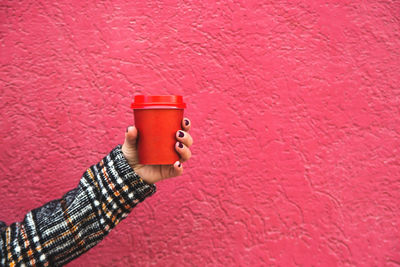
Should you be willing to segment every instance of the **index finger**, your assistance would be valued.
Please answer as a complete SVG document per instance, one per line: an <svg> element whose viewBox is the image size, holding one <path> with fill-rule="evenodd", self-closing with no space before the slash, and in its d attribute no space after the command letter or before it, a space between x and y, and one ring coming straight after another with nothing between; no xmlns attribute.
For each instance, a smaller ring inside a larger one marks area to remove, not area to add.
<svg viewBox="0 0 400 267"><path fill-rule="evenodd" d="M190 130L191 124L190 120L188 118L184 118L182 121L182 129L187 132Z"/></svg>

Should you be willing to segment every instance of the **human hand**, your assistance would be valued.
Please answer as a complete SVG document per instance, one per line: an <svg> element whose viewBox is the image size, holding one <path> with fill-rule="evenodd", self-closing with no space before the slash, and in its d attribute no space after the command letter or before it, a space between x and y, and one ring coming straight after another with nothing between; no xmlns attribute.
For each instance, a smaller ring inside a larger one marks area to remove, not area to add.
<svg viewBox="0 0 400 267"><path fill-rule="evenodd" d="M122 147L122 151L125 157L132 168L144 181L151 184L167 178L178 176L183 173L183 169L182 162L187 161L191 156L191 152L189 148L194 141L188 132L191 126L190 120L185 117L182 121L182 130L177 131L176 135L177 143L175 144L175 148L181 159L172 165L143 165L139 163L137 148L137 138L138 134L136 126L129 126L125 135L125 141Z"/></svg>

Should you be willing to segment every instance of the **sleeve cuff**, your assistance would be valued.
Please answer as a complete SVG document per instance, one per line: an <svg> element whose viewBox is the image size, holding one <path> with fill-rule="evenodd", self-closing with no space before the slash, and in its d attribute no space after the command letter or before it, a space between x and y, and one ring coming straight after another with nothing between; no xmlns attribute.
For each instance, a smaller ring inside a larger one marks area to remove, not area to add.
<svg viewBox="0 0 400 267"><path fill-rule="evenodd" d="M122 147L121 145L117 145L110 153L111 161L112 161L119 178L123 181L122 182L128 186L128 191L133 194L134 202L141 202L147 197L153 195L156 191L156 186L153 184L148 184L136 173L134 171L127 161L121 149Z"/></svg>

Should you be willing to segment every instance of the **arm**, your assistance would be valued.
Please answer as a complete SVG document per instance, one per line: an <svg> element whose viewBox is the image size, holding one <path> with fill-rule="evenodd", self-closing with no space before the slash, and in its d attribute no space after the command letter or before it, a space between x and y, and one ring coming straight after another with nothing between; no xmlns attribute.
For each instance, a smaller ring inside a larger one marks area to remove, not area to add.
<svg viewBox="0 0 400 267"><path fill-rule="evenodd" d="M60 199L51 201L43 206L29 212L21 223L14 223L7 227L3 225L0 231L0 266L8 265L12 266L22 262L29 265L50 266L65 264L88 250L102 240L121 220L125 218L134 207L148 196L152 195L156 189L154 185L144 182L133 170L125 158L119 145L98 163L90 167L83 175L77 188L68 192Z"/></svg>
<svg viewBox="0 0 400 267"><path fill-rule="evenodd" d="M191 126L189 119L185 118L182 122L182 130L177 131L176 136L177 141L175 148L181 159L172 165L143 165L139 164L136 144L138 135L137 129L133 126L128 127L123 146L119 145L97 164L90 167L83 175L77 188L66 193L61 199L52 201L39 208L30 211L21 223L15 223L8 227L0 222L0 266L22 266L22 262L26 266L57 266L65 264L82 254L98 243L140 202L154 193L156 189L154 183L164 179L181 175L183 171L183 163L191 157L191 152L189 148L194 141L188 132Z"/></svg>

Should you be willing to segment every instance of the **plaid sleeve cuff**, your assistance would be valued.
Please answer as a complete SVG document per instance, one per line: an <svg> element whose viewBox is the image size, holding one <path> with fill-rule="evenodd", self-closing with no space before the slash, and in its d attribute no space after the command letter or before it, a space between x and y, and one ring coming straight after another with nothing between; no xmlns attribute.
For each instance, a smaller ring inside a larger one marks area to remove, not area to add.
<svg viewBox="0 0 400 267"><path fill-rule="evenodd" d="M122 145L118 145L110 152L110 157L113 163L113 165L117 174L117 178L115 182L117 184L124 184L128 186L128 190L133 194L134 202L141 202L147 197L153 195L156 191L156 186L153 184L149 184L144 181L139 175L135 173L131 166L128 163L122 151Z"/></svg>

